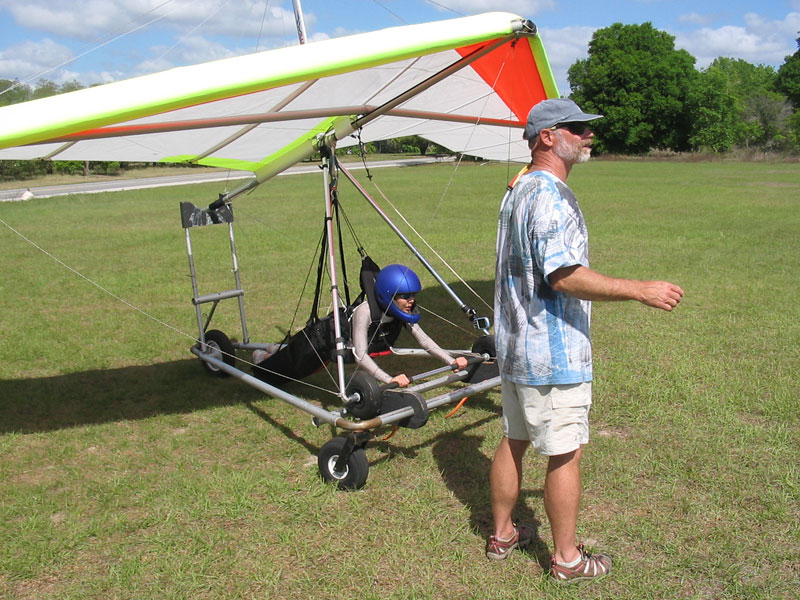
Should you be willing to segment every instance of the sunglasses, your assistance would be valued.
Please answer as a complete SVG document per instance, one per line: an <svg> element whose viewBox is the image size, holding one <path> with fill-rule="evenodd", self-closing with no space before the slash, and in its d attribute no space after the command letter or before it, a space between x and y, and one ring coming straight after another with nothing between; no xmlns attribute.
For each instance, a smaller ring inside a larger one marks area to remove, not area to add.
<svg viewBox="0 0 800 600"><path fill-rule="evenodd" d="M394 298L397 298L405 300L409 300L415 298L416 294L417 293L398 293L400 294L395 294Z"/></svg>
<svg viewBox="0 0 800 600"><path fill-rule="evenodd" d="M583 135L587 130L591 128L590 124L587 122L569 122L557 124L550 129L566 129L574 135L579 136Z"/></svg>

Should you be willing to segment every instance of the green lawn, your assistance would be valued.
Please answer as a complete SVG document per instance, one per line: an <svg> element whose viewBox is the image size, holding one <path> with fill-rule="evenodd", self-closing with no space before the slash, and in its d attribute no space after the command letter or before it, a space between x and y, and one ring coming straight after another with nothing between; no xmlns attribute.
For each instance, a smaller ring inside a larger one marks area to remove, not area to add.
<svg viewBox="0 0 800 600"><path fill-rule="evenodd" d="M798 597L800 538L800 327L800 170L795 163L597 161L576 167L570 180L588 220L593 267L612 275L673 280L687 292L679 308L669 314L632 303L594 305L595 394L591 441L584 458L584 495L578 536L590 547L614 555L615 573L604 581L574 589L556 587L542 575L552 546L542 501L543 460L530 453L517 520L539 526L539 537L530 553L516 553L505 565L487 561L482 553L491 522L487 482L491 456L501 435L498 391L475 396L452 419L435 410L426 426L369 443L370 477L364 489L347 494L319 482L315 455L333 432L313 426L309 415L237 381L209 377L187 349L197 334L179 201L209 204L222 190L214 184L0 203L0 332L0 598L166 598L395 598L422 599L462 598L769 599ZM496 215L506 182L514 173L507 166L468 163L374 170L375 183L482 299L478 299L445 268L439 270L462 297L486 314L491 303ZM279 177L235 201L237 242L252 340L276 341L291 323L323 224L320 177L312 175ZM341 201L360 241L378 263L415 262L346 181L340 182ZM202 293L233 288L227 236L220 227L192 233ZM424 326L445 347L469 347L474 335L456 306L420 267L424 287L420 302L458 326L425 315ZM289 390L333 410L338 405L329 377L318 373L308 388L293 383ZM218 308L213 327L241 337L234 300ZM432 364L424 360L391 358L391 369L423 370ZM360 170L356 175L383 205L380 193ZM307 289L295 321L303 322L309 309Z"/></svg>

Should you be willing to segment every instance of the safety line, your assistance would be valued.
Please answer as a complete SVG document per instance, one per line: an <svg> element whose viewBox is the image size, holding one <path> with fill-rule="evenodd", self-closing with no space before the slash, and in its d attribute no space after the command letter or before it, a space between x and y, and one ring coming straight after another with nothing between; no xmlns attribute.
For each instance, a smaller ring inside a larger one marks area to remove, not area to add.
<svg viewBox="0 0 800 600"><path fill-rule="evenodd" d="M23 240L64 268L76 275L102 292L125 305L136 312L181 336L185 337L196 343L200 342L196 337L185 332L154 316L114 293L67 264L16 229L0 217L0 223ZM337 392L280 374L276 373L290 380L332 395L338 395ZM218 349L220 353L255 367L254 363ZM274 373L268 369L263 369Z"/></svg>

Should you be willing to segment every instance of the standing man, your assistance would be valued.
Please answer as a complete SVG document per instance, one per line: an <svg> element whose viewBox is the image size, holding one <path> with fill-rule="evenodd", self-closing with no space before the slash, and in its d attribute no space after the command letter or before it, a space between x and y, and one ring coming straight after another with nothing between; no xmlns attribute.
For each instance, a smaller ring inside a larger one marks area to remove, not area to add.
<svg viewBox="0 0 800 600"><path fill-rule="evenodd" d="M512 522L512 512L519 495L522 477L522 458L529 445L548 458L544 487L544 502L553 537L551 576L560 583L601 577L611 572L611 558L604 554L591 554L575 541L581 489L579 465L583 447L589 440L588 416L591 403L592 360L589 330L591 301L635 300L670 312L683 297L683 289L669 282L628 280L603 275L589 268L587 228L576 198L565 182L573 165L588 161L594 136L589 123L603 115L585 113L569 99L551 99L540 102L531 109L523 135L532 151L532 162L502 203L498 225L495 303L497 357L502 379L503 423L504 436L496 452L490 472L491 500L495 529L487 544L487 558L505 559L513 549L531 543L532 529Z"/></svg>

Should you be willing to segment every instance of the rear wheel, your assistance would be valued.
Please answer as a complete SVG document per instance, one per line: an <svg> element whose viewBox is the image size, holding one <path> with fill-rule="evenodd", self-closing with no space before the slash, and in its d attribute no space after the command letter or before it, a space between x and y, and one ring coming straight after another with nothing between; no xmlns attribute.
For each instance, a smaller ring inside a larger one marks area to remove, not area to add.
<svg viewBox="0 0 800 600"><path fill-rule="evenodd" d="M485 335L476 340L472 347L472 352L478 354L489 355L489 362L493 362L496 357L496 349L494 336L490 335Z"/></svg>
<svg viewBox="0 0 800 600"><path fill-rule="evenodd" d="M470 383L476 383L499 375L499 370L496 358L496 348L494 336L490 335L486 335L477 339L472 347L472 352L483 357L483 362L473 362L468 368L468 376L466 381Z"/></svg>
<svg viewBox="0 0 800 600"><path fill-rule="evenodd" d="M353 490L360 489L366 483L369 467L364 448L355 448L341 470L336 470L336 464L345 449L347 438L341 436L332 439L322 446L318 455L318 465L320 473L324 481L329 482L334 481L341 490Z"/></svg>
<svg viewBox="0 0 800 600"><path fill-rule="evenodd" d="M204 353L208 354L230 366L236 366L235 350L231 341L222 331L216 330L211 330L205 333L205 344ZM228 373L204 360L201 361L206 371L220 377L229 377Z"/></svg>

